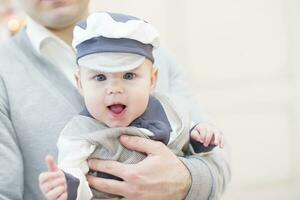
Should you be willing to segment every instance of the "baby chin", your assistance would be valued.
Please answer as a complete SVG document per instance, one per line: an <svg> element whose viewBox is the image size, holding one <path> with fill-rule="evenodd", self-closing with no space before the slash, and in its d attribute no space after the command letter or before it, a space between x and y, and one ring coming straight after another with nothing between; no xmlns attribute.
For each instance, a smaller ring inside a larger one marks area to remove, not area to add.
<svg viewBox="0 0 300 200"><path fill-rule="evenodd" d="M110 127L127 127L131 122L131 121L129 122L130 117L128 115L128 110L126 105L119 103L115 104L114 104L107 106L107 115L109 117L105 120L107 125Z"/></svg>

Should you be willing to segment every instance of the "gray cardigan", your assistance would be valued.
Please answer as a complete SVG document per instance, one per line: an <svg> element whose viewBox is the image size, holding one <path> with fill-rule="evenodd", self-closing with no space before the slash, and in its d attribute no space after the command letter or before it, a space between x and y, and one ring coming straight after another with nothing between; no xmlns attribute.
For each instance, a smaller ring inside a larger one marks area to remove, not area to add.
<svg viewBox="0 0 300 200"><path fill-rule="evenodd" d="M41 172L46 170L44 159L46 154L57 156L56 144L59 134L68 121L83 109L83 100L75 88L64 75L60 69L41 57L34 50L24 30L7 43L0 46L0 161L1 165L0 172L0 199L7 200L43 200L38 184L38 177ZM192 183L187 199L218 199L225 189L230 177L230 167L228 157L228 150L215 148L211 153L187 157L181 159L191 173ZM160 76L158 82L158 91L168 94L170 98L188 105L193 105L186 86L183 80L180 69L163 51L159 50L155 53L157 64L160 70ZM193 112L194 116L194 121L198 122L200 119L197 112Z"/></svg>

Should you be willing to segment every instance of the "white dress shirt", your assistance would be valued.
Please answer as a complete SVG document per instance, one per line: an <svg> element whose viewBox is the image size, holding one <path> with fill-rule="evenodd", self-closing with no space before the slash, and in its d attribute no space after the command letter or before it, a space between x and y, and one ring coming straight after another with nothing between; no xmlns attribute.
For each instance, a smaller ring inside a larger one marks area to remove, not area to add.
<svg viewBox="0 0 300 200"><path fill-rule="evenodd" d="M74 86L76 83L74 76L77 66L75 53L71 47L67 45L67 44L44 27L33 20L32 18L28 17L27 23L27 27L26 31L29 38L35 50L42 56L48 60L55 65L59 67L66 76L72 83Z"/></svg>

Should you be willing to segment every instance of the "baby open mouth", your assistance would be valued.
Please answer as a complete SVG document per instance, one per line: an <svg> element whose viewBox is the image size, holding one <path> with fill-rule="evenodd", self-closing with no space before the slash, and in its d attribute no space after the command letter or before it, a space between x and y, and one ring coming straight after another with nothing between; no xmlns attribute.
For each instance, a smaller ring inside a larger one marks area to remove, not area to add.
<svg viewBox="0 0 300 200"><path fill-rule="evenodd" d="M120 104L114 104L109 106L108 105L108 109L115 114L119 114L123 112L126 107L126 105Z"/></svg>

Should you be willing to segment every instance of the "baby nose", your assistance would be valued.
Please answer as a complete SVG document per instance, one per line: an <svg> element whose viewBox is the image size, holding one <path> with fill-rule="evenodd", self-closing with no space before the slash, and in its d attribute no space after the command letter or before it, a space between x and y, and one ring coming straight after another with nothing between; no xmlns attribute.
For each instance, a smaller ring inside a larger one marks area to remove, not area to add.
<svg viewBox="0 0 300 200"><path fill-rule="evenodd" d="M109 87L107 90L107 94L120 94L124 93L124 90L122 86L118 85L116 85Z"/></svg>

